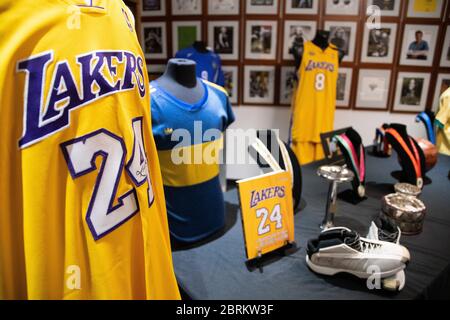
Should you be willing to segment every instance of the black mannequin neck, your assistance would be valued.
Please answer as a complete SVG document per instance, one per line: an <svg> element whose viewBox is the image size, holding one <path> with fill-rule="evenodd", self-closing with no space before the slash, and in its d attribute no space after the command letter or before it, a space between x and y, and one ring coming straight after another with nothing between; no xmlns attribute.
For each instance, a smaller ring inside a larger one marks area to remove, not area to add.
<svg viewBox="0 0 450 320"><path fill-rule="evenodd" d="M187 103L194 104L201 100L205 92L204 88L200 80L196 76L196 64L194 61L185 59L171 59L168 63L164 74L159 78L157 80L158 85L167 92L179 99Z"/></svg>
<svg viewBox="0 0 450 320"><path fill-rule="evenodd" d="M161 78L169 78L179 84L183 86L188 88L192 88L196 86L197 82L196 73L196 63L189 60L181 59L171 59L168 63L165 71Z"/></svg>
<svg viewBox="0 0 450 320"><path fill-rule="evenodd" d="M207 47L205 42L201 41L195 41L192 46L193 46L194 49L201 53L207 53L209 51Z"/></svg>
<svg viewBox="0 0 450 320"><path fill-rule="evenodd" d="M330 32L323 30L318 30L313 40L312 41L314 44L323 50L325 50L329 45L328 41L330 33Z"/></svg>
<svg viewBox="0 0 450 320"><path fill-rule="evenodd" d="M360 150L360 145L362 144L362 140L360 135L352 128L348 129L345 133L354 146L358 154L359 154Z"/></svg>

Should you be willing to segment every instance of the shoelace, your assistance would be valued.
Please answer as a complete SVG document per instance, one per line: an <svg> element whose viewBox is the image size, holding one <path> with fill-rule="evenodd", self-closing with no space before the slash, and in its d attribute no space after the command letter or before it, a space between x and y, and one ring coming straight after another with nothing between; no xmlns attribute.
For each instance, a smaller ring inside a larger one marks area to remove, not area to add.
<svg viewBox="0 0 450 320"><path fill-rule="evenodd" d="M376 250L380 248L381 246L380 244L369 242L367 242L360 240L360 251L364 253L371 253Z"/></svg>
<svg viewBox="0 0 450 320"><path fill-rule="evenodd" d="M396 242L398 236L398 232L390 233L383 230L379 230L378 234L380 242L381 241L392 242Z"/></svg>
<svg viewBox="0 0 450 320"><path fill-rule="evenodd" d="M368 242L361 240L359 235L357 234L353 234L353 235L344 239L344 243L346 243L346 244L354 249L364 253L371 253L381 247L381 244L370 242Z"/></svg>

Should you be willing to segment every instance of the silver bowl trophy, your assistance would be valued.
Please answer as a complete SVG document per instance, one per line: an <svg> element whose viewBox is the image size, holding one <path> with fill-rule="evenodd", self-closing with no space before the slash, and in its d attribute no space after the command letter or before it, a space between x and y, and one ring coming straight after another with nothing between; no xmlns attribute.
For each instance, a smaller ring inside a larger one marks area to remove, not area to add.
<svg viewBox="0 0 450 320"><path fill-rule="evenodd" d="M417 198L421 193L421 189L414 185L403 183L395 184L395 189L396 193L390 194L384 197L382 203L382 210L389 220L390 220L399 226L403 234L408 235L412 235L419 234L422 230L426 212L426 207L422 201Z"/></svg>
<svg viewBox="0 0 450 320"><path fill-rule="evenodd" d="M336 205L338 185L341 183L353 181L354 177L354 173L346 168L345 166L330 166L326 165L319 168L317 172L318 176L322 177L330 181L329 189L328 193L326 209L326 213L323 221L320 227L323 230L328 229L334 227L334 219L336 212Z"/></svg>

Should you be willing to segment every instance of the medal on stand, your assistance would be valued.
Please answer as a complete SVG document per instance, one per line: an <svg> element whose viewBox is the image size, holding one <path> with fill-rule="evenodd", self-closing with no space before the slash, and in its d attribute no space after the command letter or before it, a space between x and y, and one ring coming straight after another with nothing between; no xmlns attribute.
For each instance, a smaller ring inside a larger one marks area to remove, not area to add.
<svg viewBox="0 0 450 320"><path fill-rule="evenodd" d="M415 171L416 181L416 185L421 189L423 188L424 182L422 175L421 162L420 155L415 144L413 139L410 136L409 138L412 149L408 146L402 136L393 128L390 128L385 131L392 135L396 139L410 159L413 165Z"/></svg>
<svg viewBox="0 0 450 320"><path fill-rule="evenodd" d="M345 149L350 158L354 174L355 174L355 180L356 178L358 183L357 192L359 197L364 198L366 193L364 184L365 178L365 159L364 148L362 144L360 144L360 151L359 158L356 152L355 148L353 144L346 134L342 134L340 135L336 135L335 137Z"/></svg>

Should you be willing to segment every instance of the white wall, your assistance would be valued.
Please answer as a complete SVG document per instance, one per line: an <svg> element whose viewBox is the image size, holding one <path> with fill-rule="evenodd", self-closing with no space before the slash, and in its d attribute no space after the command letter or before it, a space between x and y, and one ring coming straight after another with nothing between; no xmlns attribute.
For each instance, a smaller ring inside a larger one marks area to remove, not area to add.
<svg viewBox="0 0 450 320"><path fill-rule="evenodd" d="M394 114L386 112L380 112L345 110L337 110L335 118L335 128L337 129L351 126L361 134L365 145L371 145L375 134L375 128L385 123L402 123L407 125L409 134L414 137L419 138L426 138L426 132L424 126L415 122L415 115L409 114ZM286 107L258 107L243 106L234 108L234 112L236 116L236 122L229 128L234 129L279 129L282 140L286 141L288 136L290 116L290 108ZM228 179L239 179L251 177L262 173L256 165L227 165L227 175Z"/></svg>

